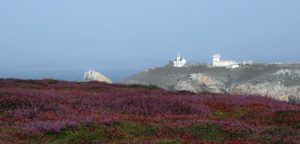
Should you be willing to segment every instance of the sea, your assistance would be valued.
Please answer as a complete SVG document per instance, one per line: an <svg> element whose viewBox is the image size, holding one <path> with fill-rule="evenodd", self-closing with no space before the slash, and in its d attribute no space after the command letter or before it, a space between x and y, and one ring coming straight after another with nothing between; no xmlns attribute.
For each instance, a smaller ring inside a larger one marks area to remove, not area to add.
<svg viewBox="0 0 300 144"><path fill-rule="evenodd" d="M7 71L3 71L5 70L0 71L0 78L4 78L4 79L8 78L27 79L53 79L69 81L82 81L83 79L84 73L91 69L72 69L70 70L23 70ZM132 76L140 71L139 69L92 69L101 73L110 79L115 83L118 83Z"/></svg>

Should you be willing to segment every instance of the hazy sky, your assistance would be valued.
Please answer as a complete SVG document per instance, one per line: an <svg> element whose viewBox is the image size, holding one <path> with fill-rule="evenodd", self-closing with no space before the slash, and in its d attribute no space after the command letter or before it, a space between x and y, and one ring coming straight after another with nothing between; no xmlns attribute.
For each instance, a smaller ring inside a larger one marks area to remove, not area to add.
<svg viewBox="0 0 300 144"><path fill-rule="evenodd" d="M91 68L108 72L112 70L116 73L126 70L132 72L155 66L163 65L179 51L191 62L205 61L210 62L212 52L220 52L225 59L241 60L246 59L264 62L283 61L300 61L300 0L294 0L104 0L0 0L0 77L29 77L27 73L33 74L39 72L39 77L52 77L50 71L83 71Z"/></svg>

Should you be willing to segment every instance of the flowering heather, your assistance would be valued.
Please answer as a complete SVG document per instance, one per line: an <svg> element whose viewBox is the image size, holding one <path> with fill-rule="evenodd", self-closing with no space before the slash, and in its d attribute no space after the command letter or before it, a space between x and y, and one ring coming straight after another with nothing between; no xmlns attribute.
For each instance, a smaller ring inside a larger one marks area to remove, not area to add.
<svg viewBox="0 0 300 144"><path fill-rule="evenodd" d="M151 86L109 84L94 82L83 83L79 82L71 82L52 80L34 80L0 79L0 143L122 143L178 144L183 143L293 143L297 144L300 140L300 105L275 100L267 97L248 95L197 94L185 92L170 92Z"/></svg>
<svg viewBox="0 0 300 144"><path fill-rule="evenodd" d="M36 134L40 133L41 132L51 132L56 133L60 132L61 129L66 127L69 126L75 126L77 123L73 121L65 120L57 120L55 121L34 121L27 124L23 130L23 132L27 133Z"/></svg>

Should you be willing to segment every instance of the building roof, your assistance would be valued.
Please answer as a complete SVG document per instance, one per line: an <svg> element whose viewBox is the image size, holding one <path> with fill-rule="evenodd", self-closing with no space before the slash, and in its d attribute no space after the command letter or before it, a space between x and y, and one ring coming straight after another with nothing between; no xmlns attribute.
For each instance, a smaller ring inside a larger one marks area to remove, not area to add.
<svg viewBox="0 0 300 144"><path fill-rule="evenodd" d="M217 53L214 53L213 56L216 56L221 57L221 55Z"/></svg>

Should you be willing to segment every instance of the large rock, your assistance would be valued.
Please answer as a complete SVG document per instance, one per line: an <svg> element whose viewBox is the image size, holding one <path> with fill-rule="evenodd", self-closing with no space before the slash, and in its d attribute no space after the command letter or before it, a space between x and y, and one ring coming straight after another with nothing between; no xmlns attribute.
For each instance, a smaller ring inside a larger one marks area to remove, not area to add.
<svg viewBox="0 0 300 144"><path fill-rule="evenodd" d="M259 81L258 79L254 80L249 80L245 82L243 82L232 84L231 88L230 93L245 94L256 94L265 96L269 96L276 99L280 100L287 101L292 98L300 99L300 70L290 69L280 69L272 74L271 74L259 77Z"/></svg>
<svg viewBox="0 0 300 144"><path fill-rule="evenodd" d="M90 70L84 73L84 77L83 80L86 81L97 81L101 82L112 83L112 81L110 79L106 77L102 74L94 70Z"/></svg>
<svg viewBox="0 0 300 144"><path fill-rule="evenodd" d="M300 98L300 86L285 86L280 82L275 83L277 82L272 83L270 82L266 82L264 83L253 84L249 83L244 83L232 85L232 87L230 93L237 94L249 94L267 96L271 97L275 99L286 101L289 101L289 99L294 98Z"/></svg>
<svg viewBox="0 0 300 144"><path fill-rule="evenodd" d="M192 85L190 81L186 81L182 80L178 82L175 86L175 90L180 91L188 91L196 93L198 92Z"/></svg>
<svg viewBox="0 0 300 144"><path fill-rule="evenodd" d="M211 77L211 76L205 74L197 73L199 74L194 73L192 74L190 74L190 78L181 80L176 84L174 89L179 91L186 90L184 91L199 92L203 92L220 93L225 93L226 89L225 91L226 86L225 85L220 79Z"/></svg>

